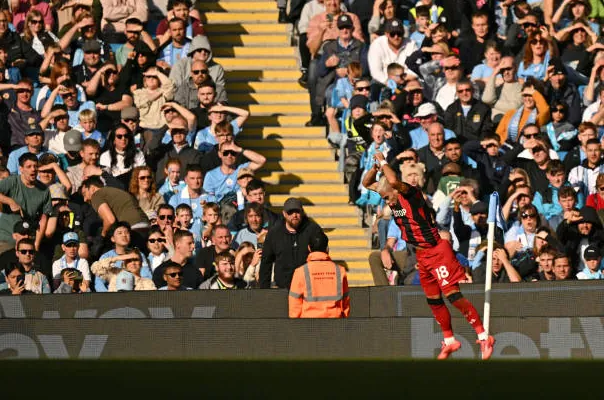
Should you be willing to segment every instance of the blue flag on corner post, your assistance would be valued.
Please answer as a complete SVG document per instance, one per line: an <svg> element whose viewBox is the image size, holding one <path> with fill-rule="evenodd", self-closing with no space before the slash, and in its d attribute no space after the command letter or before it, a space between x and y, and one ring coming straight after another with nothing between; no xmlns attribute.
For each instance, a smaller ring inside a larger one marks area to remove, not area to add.
<svg viewBox="0 0 604 400"><path fill-rule="evenodd" d="M489 199L489 205L488 222L495 222L498 228L500 228L504 234L507 230L505 219L503 217L499 196L497 192L493 192Z"/></svg>

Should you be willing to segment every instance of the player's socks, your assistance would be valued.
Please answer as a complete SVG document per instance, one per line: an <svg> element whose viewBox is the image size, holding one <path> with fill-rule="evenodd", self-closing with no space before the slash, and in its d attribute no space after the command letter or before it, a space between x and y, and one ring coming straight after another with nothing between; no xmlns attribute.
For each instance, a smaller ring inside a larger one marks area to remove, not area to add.
<svg viewBox="0 0 604 400"><path fill-rule="evenodd" d="M453 338L453 333L452 328L451 317L450 313L448 309L444 303L440 304L431 304L429 305L436 320L440 326L443 332L446 341L448 337Z"/></svg>
<svg viewBox="0 0 604 400"><path fill-rule="evenodd" d="M488 336L484 330L483 332L479 333L478 336L478 340L482 341L487 339L488 337Z"/></svg>
<svg viewBox="0 0 604 400"><path fill-rule="evenodd" d="M451 345L456 342L456 340L454 336L449 336L451 337L444 337L444 341L445 345Z"/></svg>
<svg viewBox="0 0 604 400"><path fill-rule="evenodd" d="M484 332L484 328L480 317L476 309L468 299L461 297L451 304L456 307L463 314L466 319L474 329L477 334L479 335Z"/></svg>

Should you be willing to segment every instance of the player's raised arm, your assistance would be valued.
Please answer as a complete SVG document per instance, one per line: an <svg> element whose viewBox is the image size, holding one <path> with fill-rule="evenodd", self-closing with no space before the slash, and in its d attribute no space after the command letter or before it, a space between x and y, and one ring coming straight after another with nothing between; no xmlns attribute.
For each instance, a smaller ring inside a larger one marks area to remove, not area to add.
<svg viewBox="0 0 604 400"><path fill-rule="evenodd" d="M377 185L376 176L379 171L379 165L376 163L374 163L371 168L365 175L362 182L362 185L369 190L376 191L377 193Z"/></svg>
<svg viewBox="0 0 604 400"><path fill-rule="evenodd" d="M400 181L394 171L386 161L384 155L380 152L376 152L374 156L376 160L376 164L379 164L380 168L387 180L390 185L401 194L405 194L410 190L410 186L405 183Z"/></svg>

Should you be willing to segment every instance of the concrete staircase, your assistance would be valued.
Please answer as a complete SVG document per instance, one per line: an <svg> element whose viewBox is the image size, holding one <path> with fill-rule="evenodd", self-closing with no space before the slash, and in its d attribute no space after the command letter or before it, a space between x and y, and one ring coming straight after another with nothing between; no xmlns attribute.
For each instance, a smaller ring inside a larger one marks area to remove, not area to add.
<svg viewBox="0 0 604 400"><path fill-rule="evenodd" d="M310 115L308 92L296 82L300 75L295 48L291 46L291 26L277 23L278 14L275 1L240 1L219 0L204 2L201 7L202 17L212 45L214 57L226 70L227 89L230 104L247 109L252 113L238 140L242 146L257 151L267 157L267 163L258 176L268 184L269 201L277 212L286 199L291 196L302 197L307 214L324 228L330 239L330 252L332 257L348 267L350 286L374 285L368 265L370 244L368 232L362 228L357 208L348 205L347 187L343 183L342 173L338 172L333 152L325 140L325 128L303 127Z"/></svg>

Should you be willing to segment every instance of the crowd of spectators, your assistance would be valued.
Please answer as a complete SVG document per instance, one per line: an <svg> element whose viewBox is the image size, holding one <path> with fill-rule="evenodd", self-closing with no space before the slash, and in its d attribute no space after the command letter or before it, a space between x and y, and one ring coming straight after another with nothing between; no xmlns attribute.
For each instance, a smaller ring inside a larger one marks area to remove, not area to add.
<svg viewBox="0 0 604 400"><path fill-rule="evenodd" d="M169 0L166 16L154 25L146 3L135 0L74 0L54 2L14 0L0 2L0 256L4 270L0 277L2 294L99 292L131 290L172 290L289 287L295 268L306 263L308 240L322 229L305 215L300 199L289 198L278 215L268 208L264 183L255 176L267 161L261 154L242 147L235 139L244 128L250 112L229 105L224 68L215 61L200 10L188 0ZM300 84L309 89L312 115L306 126L325 126L349 188L350 204L361 208L374 233L377 251L368 258L376 285L417 284L413 247L406 245L383 200L360 184L377 151L383 153L405 182L422 187L433 208L443 239L451 241L471 283L485 280L487 195L496 190L501 198L505 227L497 232L493 261L495 282L579 279L601 279L604 211L604 40L600 37L604 6L593 0L500 1L446 0L290 0L278 0L279 22L291 21L297 29L301 70Z"/></svg>
<svg viewBox="0 0 604 400"><path fill-rule="evenodd" d="M467 0L378 0L374 1L316 0L305 2L296 22L299 33L302 74L299 82L309 89L312 115L306 126L328 126L327 140L336 150L349 190L349 203L359 206L374 234L374 249L369 259L375 285L418 284L413 247L406 244L381 197L361 186L363 175L373 167L375 153L380 151L405 182L421 186L435 211L434 217L445 240L451 240L462 264L466 266L468 282L485 282L488 195L498 191L505 221L497 233L493 261L495 282L577 279L601 279L604 211L604 167L602 159L604 124L604 40L601 36L604 10L600 2L584 0L542 1L508 0L491 2Z"/></svg>

